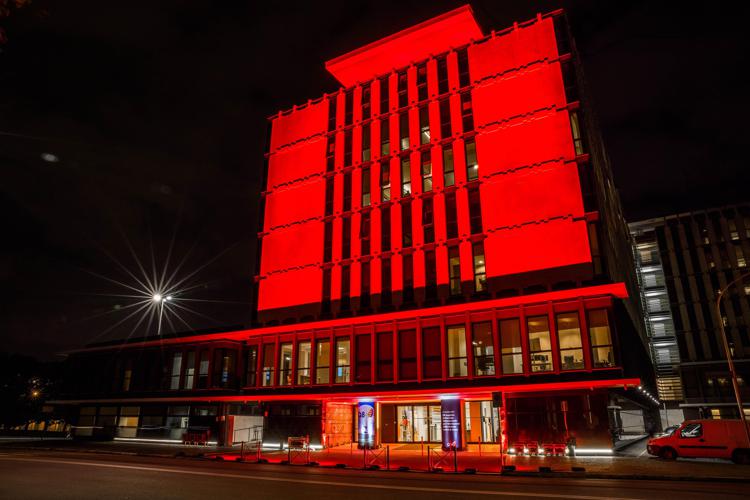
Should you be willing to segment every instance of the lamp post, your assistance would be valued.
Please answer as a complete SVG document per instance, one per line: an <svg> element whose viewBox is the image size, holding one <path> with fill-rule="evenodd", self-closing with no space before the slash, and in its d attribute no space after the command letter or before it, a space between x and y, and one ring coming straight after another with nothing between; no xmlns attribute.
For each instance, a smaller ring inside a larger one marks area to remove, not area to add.
<svg viewBox="0 0 750 500"><path fill-rule="evenodd" d="M158 305L159 309L158 319L157 326L157 335L160 336L161 334L162 320L165 302L169 301L173 298L169 295L164 297L159 293L155 293L152 297L152 300Z"/></svg>
<svg viewBox="0 0 750 500"><path fill-rule="evenodd" d="M721 311L721 302L724 295L731 287L745 278L750 276L750 272L743 274L739 277L728 284L719 291L716 303L716 310L718 317L720 331L729 369L739 413L748 442L750 445L750 430L747 425L747 420L745 415L736 372L729 344L724 327Z"/></svg>

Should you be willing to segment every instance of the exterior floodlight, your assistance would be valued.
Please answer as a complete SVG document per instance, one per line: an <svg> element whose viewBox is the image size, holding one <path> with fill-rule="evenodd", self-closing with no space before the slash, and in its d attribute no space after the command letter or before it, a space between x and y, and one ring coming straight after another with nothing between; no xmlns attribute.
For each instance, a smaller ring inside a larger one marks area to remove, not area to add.
<svg viewBox="0 0 750 500"><path fill-rule="evenodd" d="M153 301L158 303L162 301L162 297L161 294L157 294L159 293L152 295L152 299Z"/></svg>

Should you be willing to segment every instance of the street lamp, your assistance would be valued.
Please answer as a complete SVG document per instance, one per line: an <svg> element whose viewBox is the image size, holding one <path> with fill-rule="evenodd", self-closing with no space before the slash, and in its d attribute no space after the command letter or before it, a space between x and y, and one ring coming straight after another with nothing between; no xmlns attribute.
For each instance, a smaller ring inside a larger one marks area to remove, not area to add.
<svg viewBox="0 0 750 500"><path fill-rule="evenodd" d="M723 318L721 312L721 302L724 295L730 287L747 277L750 277L750 272L743 274L738 278L728 284L719 291L716 303L716 309L718 317L719 326L732 382L739 413L748 442L750 445L750 430L747 425L747 420L744 411L740 390L729 344L724 327Z"/></svg>
<svg viewBox="0 0 750 500"><path fill-rule="evenodd" d="M161 334L162 320L165 302L172 300L172 296L168 295L164 298L160 293L156 293L152 296L152 300L158 305L159 309L158 321L157 326L157 335L160 336Z"/></svg>

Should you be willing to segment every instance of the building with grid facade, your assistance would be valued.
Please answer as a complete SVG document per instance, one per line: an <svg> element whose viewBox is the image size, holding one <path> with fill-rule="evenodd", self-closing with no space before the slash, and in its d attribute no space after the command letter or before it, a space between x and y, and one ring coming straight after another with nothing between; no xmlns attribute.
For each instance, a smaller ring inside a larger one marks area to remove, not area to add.
<svg viewBox="0 0 750 500"><path fill-rule="evenodd" d="M470 8L465 6L329 61L325 65L342 86L339 90L270 117L265 160L253 329L177 336L111 345L88 346L70 361L108 367L107 377L77 381L65 402L93 423L104 408L119 407L167 422L173 439L181 432L174 424L192 426L192 418L217 418L213 431L226 443L243 418L260 419L264 444L280 446L289 435L308 435L320 447L358 441L361 446L428 441L461 448L468 442L501 442L506 450L527 442L576 443L583 450L609 450L621 424L618 409L632 405L649 416L657 404L637 387L651 387L653 380L633 269L629 235L593 115L582 91L582 76L561 10L500 31L482 32ZM137 437L145 432L138 427L127 430Z"/></svg>
<svg viewBox="0 0 750 500"><path fill-rule="evenodd" d="M729 288L722 303L722 314L720 318L715 308L718 292L733 281L748 273L747 259L750 255L750 204L732 206L684 213L630 223L639 278L641 284L643 308L657 374L657 381L660 398L681 409L686 418L738 418L737 409L719 328L719 320L723 323L739 376L745 405L750 397L746 382L750 376L750 338L748 332L750 321L750 276Z"/></svg>

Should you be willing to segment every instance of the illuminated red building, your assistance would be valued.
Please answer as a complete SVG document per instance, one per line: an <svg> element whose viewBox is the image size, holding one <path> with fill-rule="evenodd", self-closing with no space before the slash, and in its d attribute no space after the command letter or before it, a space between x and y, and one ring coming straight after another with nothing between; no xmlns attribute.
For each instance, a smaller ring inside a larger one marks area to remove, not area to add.
<svg viewBox="0 0 750 500"><path fill-rule="evenodd" d="M580 450L610 450L623 404L653 410L654 403L636 388L653 384L636 298L628 233L595 123L581 92L582 79L562 11L554 12L497 32L482 32L468 5L328 61L326 67L343 88L271 117L265 168L256 298L256 326L249 330L178 336L120 344L92 346L71 357L79 362L108 365L111 374L84 391L81 380L65 403L74 407L81 422L96 427L103 417L118 436L176 438L188 427L205 425L227 443L233 430L259 426L266 444L278 447L288 436L309 434L316 444L331 446L357 440L363 445L402 442L440 442L444 445L502 441L508 449L516 442L576 442ZM171 431L148 435L143 420Z"/></svg>

